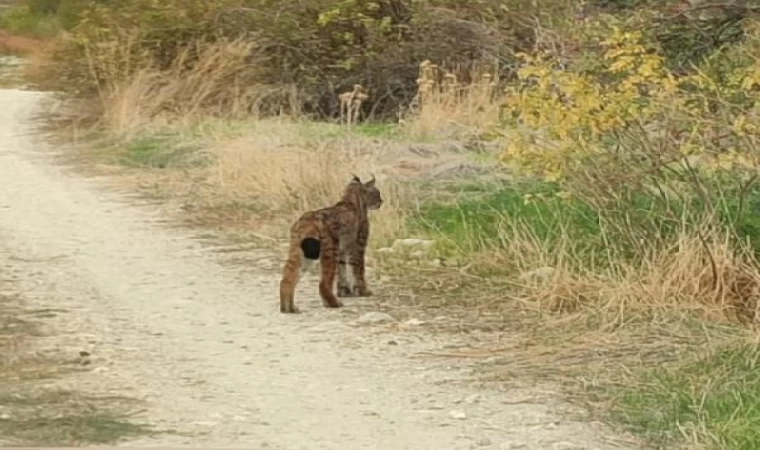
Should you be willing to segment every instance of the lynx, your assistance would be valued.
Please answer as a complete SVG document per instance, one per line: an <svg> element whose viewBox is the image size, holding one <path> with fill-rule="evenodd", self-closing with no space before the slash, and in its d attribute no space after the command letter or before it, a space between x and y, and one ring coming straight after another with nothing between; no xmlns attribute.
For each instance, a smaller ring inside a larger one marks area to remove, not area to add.
<svg viewBox="0 0 760 450"><path fill-rule="evenodd" d="M337 308L344 306L338 297L371 296L372 292L367 287L365 276L365 255L369 234L368 210L378 210L383 202L373 174L371 181L364 183L355 175L345 189L341 200L333 206L305 213L294 223L290 230L290 246L280 285L280 312L285 313L299 313L294 301L295 288L302 272L318 259L320 262L320 276L319 291L324 307ZM338 296L332 291L337 271L338 273Z"/></svg>

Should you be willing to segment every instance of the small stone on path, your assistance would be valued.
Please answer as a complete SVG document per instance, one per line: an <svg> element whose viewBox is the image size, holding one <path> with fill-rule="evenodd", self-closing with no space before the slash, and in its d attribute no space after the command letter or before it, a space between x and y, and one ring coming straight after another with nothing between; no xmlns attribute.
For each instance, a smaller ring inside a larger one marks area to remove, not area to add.
<svg viewBox="0 0 760 450"><path fill-rule="evenodd" d="M463 411L459 410L453 410L449 412L449 417L456 420L463 420L467 418L467 414Z"/></svg>
<svg viewBox="0 0 760 450"><path fill-rule="evenodd" d="M388 314L380 312L369 312L360 317L357 321L357 323L362 324L378 324L392 322L395 320L393 317Z"/></svg>

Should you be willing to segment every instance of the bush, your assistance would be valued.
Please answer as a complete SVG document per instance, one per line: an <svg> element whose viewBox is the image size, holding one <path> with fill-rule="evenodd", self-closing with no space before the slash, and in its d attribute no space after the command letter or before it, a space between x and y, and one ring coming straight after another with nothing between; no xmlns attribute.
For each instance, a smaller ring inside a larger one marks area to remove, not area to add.
<svg viewBox="0 0 760 450"><path fill-rule="evenodd" d="M58 4L52 1L36 6L41 12L55 9L71 36L61 39L46 78L54 86L76 95L92 95L108 84L119 84L147 66L164 71L181 54L185 55L200 42L211 43L221 40L249 39L254 45L251 50L251 75L257 84L280 87L298 85L304 111L333 118L339 111L338 94L358 83L369 89L370 97L364 108L364 115L377 118L397 116L400 105L407 105L417 93L418 64L424 59L464 66L483 60L494 61L506 73L514 50L553 45L552 38L540 37L531 31L536 19L560 28L574 2L540 2L534 7L515 1L515 8L503 9L500 1L464 2L457 0L406 1L402 0L312 0L308 2L286 3L269 0L153 1L144 0L112 1L61 0ZM196 60L185 57L184 65L189 69Z"/></svg>
<svg viewBox="0 0 760 450"><path fill-rule="evenodd" d="M5 30L16 35L29 36L34 38L51 36L56 34L58 30L57 22L49 15L34 10L24 6L18 7L10 7L6 9L0 10L0 30Z"/></svg>
<svg viewBox="0 0 760 450"><path fill-rule="evenodd" d="M700 71L692 75L679 77L667 68L655 45L640 32L627 30L621 22L600 22L593 38L600 42L604 57L588 65L578 64L566 70L557 70L557 60L550 55L541 57L524 56L525 65L518 73L519 80L509 91L505 106L508 125L519 130L505 152L504 161L561 184L562 188L605 214L605 220L627 234L629 242L645 241L648 245L662 238L659 228L648 228L652 221L635 219L643 211L639 203L644 197L664 218L679 222L682 218L681 205L700 204L700 213L715 220L730 215L725 199L738 195L738 204L743 205L757 178L753 171L760 157L753 113L759 105L751 91L759 85L757 61L747 55L744 59L735 58L730 73L712 74ZM753 52L753 40L736 52ZM704 217L697 217L691 223L701 223ZM746 213L742 205L738 214Z"/></svg>
<svg viewBox="0 0 760 450"><path fill-rule="evenodd" d="M201 42L208 44L220 40L252 39L251 62L255 84L281 88L298 85L301 102L299 109L324 117L335 117L339 111L338 95L359 83L369 90L370 99L362 107L366 118L393 118L417 96L418 64L426 59L449 67L466 67L483 62L496 63L498 78L507 81L516 67L515 52L553 51L563 61L574 60L581 50L583 26L578 26L577 18L587 21L607 12L626 16L631 24L653 38L664 51L664 64L682 71L723 49L726 44L744 40L743 24L752 11L750 7L724 3L700 15L681 9L682 2L655 2L648 0L594 0L579 10L577 2L568 0L531 2L490 0L471 1L453 0L313 0L289 4L270 0L153 1L143 0L25 0L32 16L55 18L62 28L70 31L70 39L61 39L47 74L39 79L75 95L94 95L106 84L115 85L147 67L165 70L182 53L188 70L195 62L186 53Z"/></svg>

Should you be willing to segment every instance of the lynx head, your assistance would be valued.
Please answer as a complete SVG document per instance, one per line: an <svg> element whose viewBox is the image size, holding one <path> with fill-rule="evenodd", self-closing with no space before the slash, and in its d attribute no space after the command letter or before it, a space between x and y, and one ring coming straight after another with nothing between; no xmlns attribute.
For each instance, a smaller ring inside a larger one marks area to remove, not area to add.
<svg viewBox="0 0 760 450"><path fill-rule="evenodd" d="M369 210L376 210L380 208L383 201L380 193L375 184L375 178L372 174L372 179L365 183L362 183L358 176L354 175L353 179L346 188L346 196L358 197L366 208Z"/></svg>

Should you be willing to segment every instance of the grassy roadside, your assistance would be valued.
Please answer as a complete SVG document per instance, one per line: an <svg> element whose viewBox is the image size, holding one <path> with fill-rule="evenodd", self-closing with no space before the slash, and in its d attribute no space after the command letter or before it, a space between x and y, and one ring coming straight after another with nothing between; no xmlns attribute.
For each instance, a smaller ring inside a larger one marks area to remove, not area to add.
<svg viewBox="0 0 760 450"><path fill-rule="evenodd" d="M477 360L484 378L499 383L525 384L527 380L559 386L571 401L586 407L591 417L637 435L656 448L715 448L748 449L757 446L756 426L760 417L756 404L758 389L756 367L760 351L755 332L721 313L721 305L696 304L698 293L662 292L673 286L683 289L685 280L698 280L700 271L677 274L688 266L686 255L669 256L678 260L678 267L651 266L652 273L638 273L630 283L619 280L620 272L612 272L603 281L572 269L575 261L561 258L570 254L577 258L590 258L611 245L604 238L604 227L593 210L557 200L527 201L550 191L552 186L530 184L482 185L460 184L458 193L443 195L419 209L415 224L438 242L440 255L464 262L458 270L428 269L424 278L432 279L438 271L437 282L426 283L416 292L422 306L431 308L434 315L443 310L460 312L460 318L451 326L453 332L482 330L518 334L517 342L507 346L479 342L476 349L460 352L467 361ZM581 267L590 267L590 261L584 260Z"/></svg>
<svg viewBox="0 0 760 450"><path fill-rule="evenodd" d="M441 163L419 158L413 172L391 150L415 148L415 144L377 136L361 128L350 133L337 127L308 123L211 123L188 130L160 131L128 138L104 153L87 153L86 161L107 162L154 199L182 205L182 215L189 223L215 234L272 246L285 237L287 223L301 210L329 202L343 180L333 171L327 180L315 174L311 180L294 180L290 168L305 163L319 167L341 158L332 153L309 152L307 162L295 156L305 149L337 149L345 159L373 141L369 160L354 160L354 167L377 171L394 185L393 210L378 218L370 256L379 275L390 281L373 302L402 319L416 317L435 324L436 332L473 334L472 352L482 352L483 358L465 357L469 364L477 360L482 378L500 383L535 382L560 385L567 398L588 408L591 416L626 431L632 431L657 447L705 445L709 448L752 448L755 437L750 427L759 417L751 399L758 393L752 363L760 353L752 333L711 306L686 301L679 307L667 301L672 292L654 292L675 281L654 277L661 272L673 273L673 267L651 267L649 286L642 287L642 274L627 284L611 280L578 279L558 271L557 251L574 242L573 255L592 255L607 244L595 212L580 205L569 208L559 201L533 202L525 200L552 192L551 185L506 182L490 176L487 154L452 152L455 172L440 174ZM385 252L397 238L430 238L436 243L430 254L403 257ZM659 294L661 305L630 305L633 297ZM495 341L503 333L516 337L515 344L505 349ZM300 194L310 188L301 183L315 183L318 195L310 199ZM262 164L268 164L264 180L247 179L258 174ZM424 147L437 149L439 157L450 142ZM483 170L476 182L468 170ZM631 292L635 285L644 292Z"/></svg>

